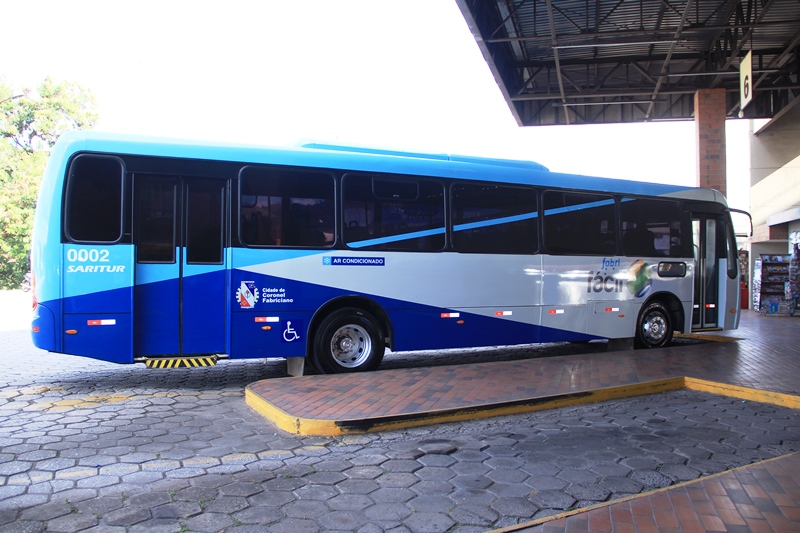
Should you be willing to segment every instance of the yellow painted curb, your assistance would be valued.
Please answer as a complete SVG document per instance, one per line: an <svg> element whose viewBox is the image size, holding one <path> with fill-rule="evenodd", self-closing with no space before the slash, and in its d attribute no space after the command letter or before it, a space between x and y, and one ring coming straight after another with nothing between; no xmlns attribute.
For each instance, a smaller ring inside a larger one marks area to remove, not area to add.
<svg viewBox="0 0 800 533"><path fill-rule="evenodd" d="M739 386L716 382L709 381L688 377L684 377L685 387L692 390L711 393L716 395L730 397L745 400L771 404L794 409L800 409L800 396Z"/></svg>
<svg viewBox="0 0 800 533"><path fill-rule="evenodd" d="M554 408L586 404L676 390L685 387L683 378L670 378L662 380L607 388L590 391L583 391L533 399L516 400L499 404L495 403L449 409L352 420L326 420L303 418L292 415L275 406L259 395L251 390L249 385L245 390L245 400L249 406L283 430L294 434L308 436L337 436L408 428L441 423L471 420L506 415L519 414Z"/></svg>
<svg viewBox="0 0 800 533"><path fill-rule="evenodd" d="M729 342L743 340L742 338L725 336L721 335L714 335L706 333L685 333L675 332L673 335L674 338L682 338L700 340L718 342Z"/></svg>
<svg viewBox="0 0 800 533"><path fill-rule="evenodd" d="M542 398L517 400L508 402L487 404L458 408L347 420L333 420L305 418L289 414L251 390L250 385L245 388L245 400L250 407L283 430L297 435L312 436L338 436L408 428L441 423L454 422L525 413L554 408L579 405L658 393L685 388L750 401L772 404L800 410L800 397L793 395L719 383L688 377L677 377L642 383L564 394Z"/></svg>

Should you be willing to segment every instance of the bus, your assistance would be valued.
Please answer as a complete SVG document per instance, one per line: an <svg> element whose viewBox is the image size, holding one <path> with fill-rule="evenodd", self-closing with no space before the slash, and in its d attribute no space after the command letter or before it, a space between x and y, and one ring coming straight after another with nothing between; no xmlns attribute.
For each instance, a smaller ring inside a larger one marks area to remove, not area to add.
<svg viewBox="0 0 800 533"><path fill-rule="evenodd" d="M669 344L675 332L737 328L740 313L738 256L730 211L722 194L714 190L557 173L533 162L437 154L422 154L316 144L285 148L226 145L91 132L71 132L55 144L40 187L31 254L34 290L33 341L40 349L119 363L145 363L148 367L211 366L221 359L286 358L289 375L302 375L307 366L325 374L377 369L386 350L405 351L608 339L611 346L657 348Z"/></svg>

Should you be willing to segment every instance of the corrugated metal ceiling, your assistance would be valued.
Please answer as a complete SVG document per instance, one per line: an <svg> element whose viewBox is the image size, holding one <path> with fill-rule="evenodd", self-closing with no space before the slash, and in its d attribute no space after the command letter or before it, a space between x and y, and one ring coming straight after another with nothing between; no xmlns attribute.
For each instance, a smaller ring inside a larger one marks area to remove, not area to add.
<svg viewBox="0 0 800 533"><path fill-rule="evenodd" d="M739 63L752 49L754 99L743 112L746 117L771 118L800 94L800 0L456 0L520 125L629 122L692 119L695 93L700 88L725 88L730 116L739 116Z"/></svg>

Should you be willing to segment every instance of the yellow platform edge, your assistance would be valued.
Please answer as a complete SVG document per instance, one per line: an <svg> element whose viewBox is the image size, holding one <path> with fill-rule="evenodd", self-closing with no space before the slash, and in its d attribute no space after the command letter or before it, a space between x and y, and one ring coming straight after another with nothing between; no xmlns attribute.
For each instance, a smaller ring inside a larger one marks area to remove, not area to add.
<svg viewBox="0 0 800 533"><path fill-rule="evenodd" d="M441 423L455 422L531 412L659 393L685 388L750 401L773 404L794 409L800 408L800 397L793 395L708 381L689 377L677 377L653 381L564 394L549 397L517 400L509 402L467 406L450 409L418 412L351 420L330 420L299 417L286 412L253 391L249 385L245 388L245 400L248 405L282 430L293 434L307 436L338 436L408 428Z"/></svg>
<svg viewBox="0 0 800 533"><path fill-rule="evenodd" d="M273 423L279 428L290 433L307 436L338 436L407 428L449 422L454 422L537 411L651 394L684 388L684 378L669 378L661 380L607 388L563 394L549 397L524 399L501 403L483 404L460 407L451 409L409 413L353 420L328 420L305 418L292 415L274 405L247 386L245 390L245 400L250 407Z"/></svg>

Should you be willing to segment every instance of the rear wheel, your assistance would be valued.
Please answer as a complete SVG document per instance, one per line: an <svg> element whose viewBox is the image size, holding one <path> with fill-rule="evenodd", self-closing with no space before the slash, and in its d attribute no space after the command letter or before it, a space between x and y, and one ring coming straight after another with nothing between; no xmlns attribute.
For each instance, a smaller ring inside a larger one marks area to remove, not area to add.
<svg viewBox="0 0 800 533"><path fill-rule="evenodd" d="M635 346L638 348L656 348L666 346L671 341L673 334L673 330L672 319L666 307L660 302L651 302L641 311L637 325L637 329L635 337Z"/></svg>
<svg viewBox="0 0 800 533"><path fill-rule="evenodd" d="M374 370L381 364L385 349L385 343L380 324L368 313L358 308L342 308L325 318L317 330L314 341L313 363L319 371L325 373L342 373Z"/></svg>

